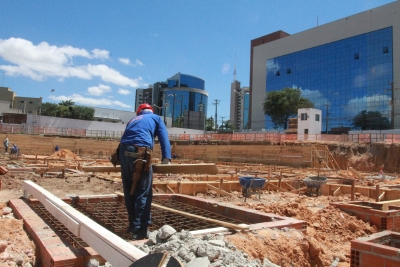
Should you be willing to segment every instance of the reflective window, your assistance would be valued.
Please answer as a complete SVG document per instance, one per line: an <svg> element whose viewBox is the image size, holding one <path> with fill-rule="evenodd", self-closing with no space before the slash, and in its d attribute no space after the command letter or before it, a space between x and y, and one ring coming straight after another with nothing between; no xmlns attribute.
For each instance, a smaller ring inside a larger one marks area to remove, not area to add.
<svg viewBox="0 0 400 267"><path fill-rule="evenodd" d="M354 117L362 111L378 111L385 117L391 120L391 106L389 105L392 95L388 81L393 82L393 46L392 27L382 29L356 36L267 60L266 92L280 90L286 87L301 89L303 97L307 98L313 102L316 109L322 110L322 130L328 125L329 129L336 127L350 127ZM274 126L270 118L266 116L264 127L271 130Z"/></svg>
<svg viewBox="0 0 400 267"><path fill-rule="evenodd" d="M173 116L174 120L184 115L184 112L188 110L191 111L201 111L207 114L207 110L208 96L203 94L194 92L177 90L168 91L168 93L166 96L165 103L162 103L164 107L167 103L166 112L166 116L171 117ZM162 111L162 115L164 115L164 111Z"/></svg>

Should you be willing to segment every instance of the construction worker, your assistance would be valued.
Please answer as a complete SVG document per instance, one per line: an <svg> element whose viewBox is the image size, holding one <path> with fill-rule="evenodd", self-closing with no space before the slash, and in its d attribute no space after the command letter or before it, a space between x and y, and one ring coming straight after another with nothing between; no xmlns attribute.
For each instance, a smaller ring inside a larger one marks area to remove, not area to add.
<svg viewBox="0 0 400 267"><path fill-rule="evenodd" d="M153 108L148 104L142 104L137 109L136 116L129 121L120 142L117 153L121 168L121 175L123 184L125 205L128 212L129 221L128 232L132 233L132 240L139 240L148 238L149 233L148 227L151 223L152 181L151 154L154 143L154 138L158 137L162 153L162 164L169 164L171 159L171 150L166 127L161 119L158 115L153 114Z"/></svg>
<svg viewBox="0 0 400 267"><path fill-rule="evenodd" d="M3 142L4 147L5 151L5 155L6 154L8 153L9 141L8 137L7 136L6 138Z"/></svg>

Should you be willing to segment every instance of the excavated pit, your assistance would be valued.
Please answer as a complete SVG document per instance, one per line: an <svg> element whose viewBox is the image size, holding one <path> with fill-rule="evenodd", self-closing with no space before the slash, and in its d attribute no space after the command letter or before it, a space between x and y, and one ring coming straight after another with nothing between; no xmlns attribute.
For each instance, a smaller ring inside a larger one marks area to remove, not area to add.
<svg viewBox="0 0 400 267"><path fill-rule="evenodd" d="M306 229L306 222L273 214L268 214L242 208L238 207L229 207L213 201L182 195L155 195L153 198L153 203L185 213L232 224L248 224L250 231L267 227L281 228L285 227L298 229L302 231ZM129 240L130 236L126 231L128 224L128 217L123 200L122 196L112 196L102 197L90 196L80 197L76 196L63 200L102 226L124 239ZM217 228L223 225L176 213L152 206L152 224L149 228L150 231L158 230L164 225L168 225L179 231L184 230L189 231L193 231ZM70 244L76 248L83 248L88 246L82 239L78 238L72 233L66 227L50 214L41 203L35 201L29 203L30 207L58 233L67 240ZM224 231L235 231L232 229L227 229Z"/></svg>

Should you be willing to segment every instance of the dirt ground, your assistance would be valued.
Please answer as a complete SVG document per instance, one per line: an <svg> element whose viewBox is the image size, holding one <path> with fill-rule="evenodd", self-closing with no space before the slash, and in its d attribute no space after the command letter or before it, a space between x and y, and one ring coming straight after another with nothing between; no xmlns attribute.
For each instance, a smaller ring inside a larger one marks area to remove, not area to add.
<svg viewBox="0 0 400 267"><path fill-rule="evenodd" d="M237 233L226 238L239 249L245 252L252 258L262 259L267 258L272 262L283 267L296 266L330 266L336 258L340 261L338 267L350 267L350 240L377 232L376 227L362 221L341 211L329 204L333 202L350 201L350 195L308 197L304 194L284 192L263 192L258 200L258 195L250 196L245 202L241 192L234 192L232 197L219 197L215 192L211 191L206 194L197 194L197 197L216 200L228 204L289 217L293 217L307 222L307 230L305 234L298 231L287 229L265 229L260 231ZM63 198L72 195L85 195L110 194L122 190L122 185L92 174L73 172L66 173L63 179L59 173L50 173L44 177L30 172L21 172L15 173L10 171L0 176L2 187L0 194L0 245L0 267L7 261L8 266L17 266L29 263L35 267L37 263L37 249L35 245L23 229L23 221L14 219L7 206L8 199L19 198L23 195L22 186L22 180L32 180L58 197ZM59 159L61 163L75 164L79 158L69 151L60 151L50 156L54 159ZM0 165L9 169L26 166L21 160L11 160L5 155L0 155ZM362 195L358 195L356 200L375 201ZM394 179L389 182L394 185L400 183L400 179ZM102 164L112 166L108 162Z"/></svg>

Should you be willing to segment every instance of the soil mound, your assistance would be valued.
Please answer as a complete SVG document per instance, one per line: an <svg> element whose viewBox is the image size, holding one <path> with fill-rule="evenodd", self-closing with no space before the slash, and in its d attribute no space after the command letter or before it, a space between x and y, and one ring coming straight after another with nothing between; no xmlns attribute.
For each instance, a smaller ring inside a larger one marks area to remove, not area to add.
<svg viewBox="0 0 400 267"><path fill-rule="evenodd" d="M61 150L54 153L47 158L52 159L59 159L74 160L78 160L82 159L71 151L67 149L61 149Z"/></svg>

